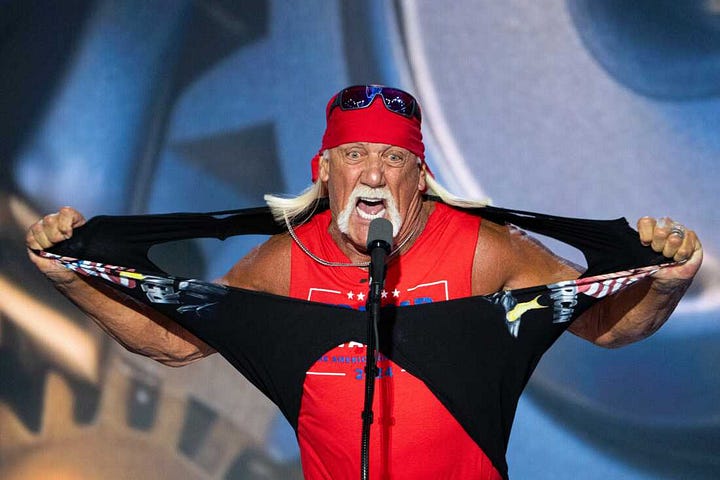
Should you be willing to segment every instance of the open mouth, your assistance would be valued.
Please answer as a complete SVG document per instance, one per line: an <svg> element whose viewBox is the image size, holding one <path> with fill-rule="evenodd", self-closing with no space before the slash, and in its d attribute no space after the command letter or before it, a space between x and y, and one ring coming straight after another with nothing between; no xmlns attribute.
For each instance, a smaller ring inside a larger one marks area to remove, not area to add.
<svg viewBox="0 0 720 480"><path fill-rule="evenodd" d="M367 197L358 197L356 204L356 211L360 217L367 220L371 220L383 217L386 210L385 201L382 199Z"/></svg>

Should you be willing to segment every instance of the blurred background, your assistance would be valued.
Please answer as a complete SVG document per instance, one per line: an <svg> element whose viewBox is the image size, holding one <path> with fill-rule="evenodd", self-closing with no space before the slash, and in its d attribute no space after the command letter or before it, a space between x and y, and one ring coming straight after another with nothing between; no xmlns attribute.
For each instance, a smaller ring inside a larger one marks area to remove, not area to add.
<svg viewBox="0 0 720 480"><path fill-rule="evenodd" d="M309 161L319 148L327 99L342 87L359 83L384 83L412 91L422 104L429 164L442 184L461 196L491 199L495 205L576 217L636 219L642 215L671 216L698 230L707 258L696 282L668 324L652 338L621 350L602 350L566 334L543 359L520 404L508 452L511 479L720 479L720 287L718 206L720 198L720 2L716 0L565 0L531 1L233 0L6 0L0 3L0 477L6 479L270 479L301 478L293 432L275 408L219 357L174 370L129 354L114 344L35 273L23 250L24 230L42 215L71 204L87 215L221 210L261 205L263 193L298 193L310 183ZM217 278L262 237L169 244L153 252L157 262L176 274L208 279ZM553 244L561 254L577 260L577 253Z"/></svg>

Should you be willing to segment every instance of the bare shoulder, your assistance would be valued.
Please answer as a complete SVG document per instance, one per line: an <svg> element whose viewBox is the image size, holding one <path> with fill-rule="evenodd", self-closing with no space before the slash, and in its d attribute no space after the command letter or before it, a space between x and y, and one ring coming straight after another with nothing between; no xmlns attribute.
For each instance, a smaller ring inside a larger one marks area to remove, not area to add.
<svg viewBox="0 0 720 480"><path fill-rule="evenodd" d="M290 263L291 239L288 234L279 234L272 237L252 250L243 258L236 263L225 276L218 280L218 282L231 286L281 295L289 295L289 290L291 261Z"/></svg>
<svg viewBox="0 0 720 480"><path fill-rule="evenodd" d="M488 294L504 289L515 289L545 284L579 277L579 270L569 262L553 253L538 240L519 228L511 225L501 225L483 219L480 229L473 267L473 294Z"/></svg>

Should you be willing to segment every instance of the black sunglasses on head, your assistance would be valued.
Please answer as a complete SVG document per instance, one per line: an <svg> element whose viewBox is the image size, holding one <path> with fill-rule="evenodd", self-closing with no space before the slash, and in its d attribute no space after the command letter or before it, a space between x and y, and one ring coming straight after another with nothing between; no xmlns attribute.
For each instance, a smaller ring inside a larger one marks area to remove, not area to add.
<svg viewBox="0 0 720 480"><path fill-rule="evenodd" d="M392 112L410 118L414 117L421 121L421 114L419 105L413 96L406 92L399 89L375 85L360 85L348 87L344 89L337 94L332 104L328 113L328 117L334 108L338 107L342 110L356 110L365 108L370 106L374 100L376 96L380 96L387 109Z"/></svg>

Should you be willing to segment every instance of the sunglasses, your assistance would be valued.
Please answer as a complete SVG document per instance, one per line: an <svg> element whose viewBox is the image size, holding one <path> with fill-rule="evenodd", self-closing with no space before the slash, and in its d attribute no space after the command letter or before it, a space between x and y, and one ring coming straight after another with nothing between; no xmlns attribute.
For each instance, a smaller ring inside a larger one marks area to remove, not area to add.
<svg viewBox="0 0 720 480"><path fill-rule="evenodd" d="M337 107L344 111L361 109L369 107L378 95L382 98L386 108L390 111L409 118L415 117L419 121L421 121L421 116L420 107L418 103L412 95L399 89L375 85L360 85L358 86L352 86L344 89L337 94L329 110L328 117L334 108Z"/></svg>

